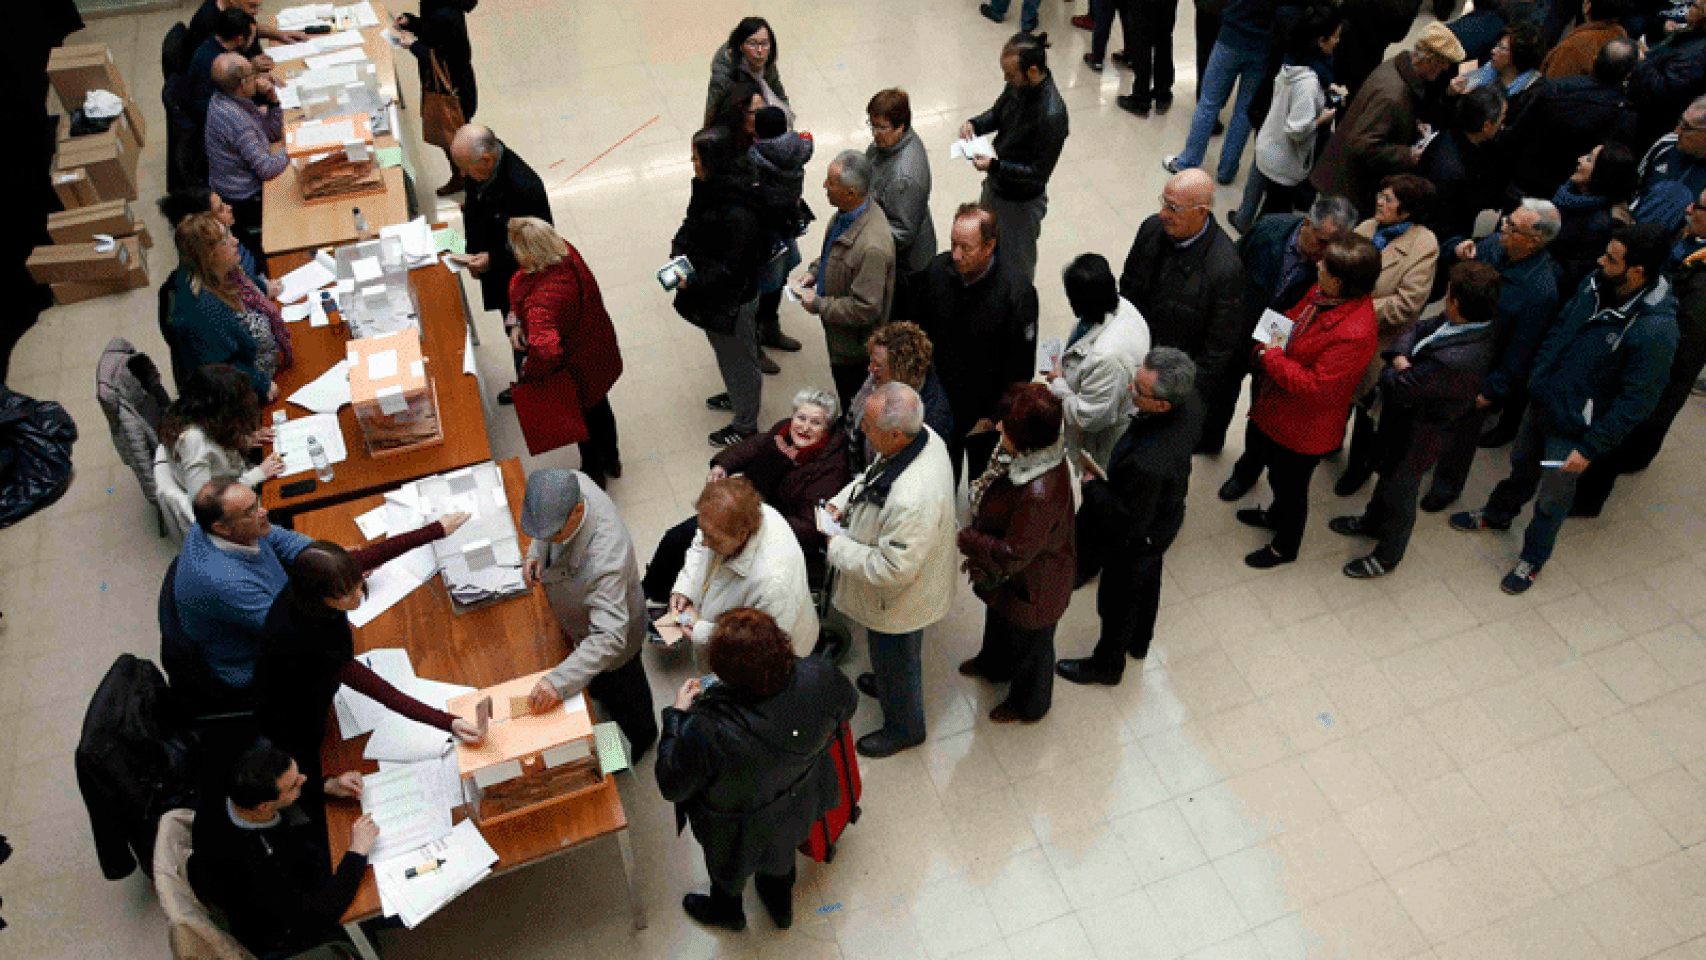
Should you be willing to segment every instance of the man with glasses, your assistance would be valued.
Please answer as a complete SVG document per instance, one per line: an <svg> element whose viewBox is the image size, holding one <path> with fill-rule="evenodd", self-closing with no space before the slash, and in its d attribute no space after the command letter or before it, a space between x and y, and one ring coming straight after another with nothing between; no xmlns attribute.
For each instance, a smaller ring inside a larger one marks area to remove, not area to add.
<svg viewBox="0 0 1706 960"><path fill-rule="evenodd" d="M1686 208L1706 186L1706 95L1695 100L1682 115L1674 132L1659 138L1646 153L1638 168L1638 186L1636 196L1630 207L1638 223L1654 223L1673 233L1682 226Z"/></svg>
<svg viewBox="0 0 1706 960"><path fill-rule="evenodd" d="M1652 47L1643 61L1630 76L1628 88L1629 98L1637 113L1637 138L1632 145L1637 148L1652 143L1692 101L1706 91L1706 0L1696 0L1686 8L1683 24L1669 23L1664 26L1672 31Z"/></svg>
<svg viewBox="0 0 1706 960"><path fill-rule="evenodd" d="M1561 299L1558 282L1562 270L1544 248L1560 233L1561 219L1557 208L1549 201L1525 197L1515 211L1501 219L1500 230L1478 242L1463 239L1453 251L1457 261L1486 263L1498 271L1501 281L1493 325L1497 354L1475 397L1473 413L1459 420L1443 441L1444 445L1429 490L1419 503L1423 511L1436 513L1456 501L1464 486L1488 418L1497 413L1518 423L1528 402L1526 383L1535 352L1555 317Z"/></svg>
<svg viewBox="0 0 1706 960"><path fill-rule="evenodd" d="M1119 284L1120 295L1136 307L1148 326L1152 345L1179 348L1193 359L1197 390L1205 399L1216 395L1223 378L1236 377L1235 358L1241 358L1249 335L1244 269L1233 243L1211 213L1215 185L1205 170L1187 169L1169 179L1159 199L1160 209L1142 224L1125 261Z"/></svg>
<svg viewBox="0 0 1706 960"><path fill-rule="evenodd" d="M204 131L209 186L230 206L236 223L232 231L258 261L263 259L260 238L263 184L281 175L291 162L281 146L273 146L283 138L283 111L269 81L242 54L227 52L213 62L212 75L217 89L209 103Z"/></svg>

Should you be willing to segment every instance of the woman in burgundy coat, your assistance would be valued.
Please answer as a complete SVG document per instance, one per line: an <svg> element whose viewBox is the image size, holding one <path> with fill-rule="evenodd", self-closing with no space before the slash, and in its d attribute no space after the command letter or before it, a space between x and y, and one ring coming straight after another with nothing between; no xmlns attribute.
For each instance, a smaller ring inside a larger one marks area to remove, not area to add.
<svg viewBox="0 0 1706 960"><path fill-rule="evenodd" d="M602 488L607 477L621 477L616 421L606 395L624 370L615 330L602 300L597 281L576 249L556 233L552 225L533 217L513 218L509 226L509 245L520 267L510 282L511 314L505 319L512 346L522 357L519 369L521 383L544 383L563 376L572 384L575 403L565 403L551 415L584 422L589 438L580 444L581 470ZM519 410L524 436L533 425L526 413Z"/></svg>
<svg viewBox="0 0 1706 960"><path fill-rule="evenodd" d="M999 723L1040 720L1051 706L1055 630L1071 599L1076 567L1071 473L1064 460L1061 402L1041 383L1013 387L1005 399L1000 426L1001 441L984 473L971 485L972 522L957 538L975 592L988 606L980 654L960 664L959 673L1009 685L1008 696L989 713L992 720Z"/></svg>
<svg viewBox="0 0 1706 960"><path fill-rule="evenodd" d="M1347 417L1364 372L1378 348L1378 327L1370 295L1381 274L1381 255L1372 242L1355 234L1328 244L1318 265L1318 283L1287 315L1294 325L1288 338L1276 345L1257 343L1252 359L1259 374L1247 426L1245 450L1218 495L1226 502L1244 497L1266 468L1274 496L1271 507L1238 510L1237 519L1249 525L1273 531L1272 542L1244 558L1249 566L1264 570L1297 559L1306 520L1309 479L1321 458L1342 445Z"/></svg>

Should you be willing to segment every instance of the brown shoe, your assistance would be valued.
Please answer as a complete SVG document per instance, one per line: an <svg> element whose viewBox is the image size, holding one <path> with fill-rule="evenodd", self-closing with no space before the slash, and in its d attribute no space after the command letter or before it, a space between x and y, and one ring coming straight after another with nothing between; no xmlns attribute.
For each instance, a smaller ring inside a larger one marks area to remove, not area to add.
<svg viewBox="0 0 1706 960"><path fill-rule="evenodd" d="M772 359L761 349L759 352L759 365L763 374L768 375L776 375L781 372L778 364Z"/></svg>
<svg viewBox="0 0 1706 960"><path fill-rule="evenodd" d="M958 672L963 676L975 678L983 678L984 674L979 668L976 657L961 661L958 667Z"/></svg>
<svg viewBox="0 0 1706 960"><path fill-rule="evenodd" d="M437 196L442 197L447 197L465 190L465 178L459 173L450 180L435 191Z"/></svg>

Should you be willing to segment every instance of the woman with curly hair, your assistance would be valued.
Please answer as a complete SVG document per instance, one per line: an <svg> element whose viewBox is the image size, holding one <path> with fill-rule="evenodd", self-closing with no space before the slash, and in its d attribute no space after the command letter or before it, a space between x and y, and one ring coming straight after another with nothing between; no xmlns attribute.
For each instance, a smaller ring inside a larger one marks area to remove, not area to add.
<svg viewBox="0 0 1706 960"><path fill-rule="evenodd" d="M847 407L846 429L853 473L861 471L876 459L876 452L870 447L857 419L864 409L866 400L875 389L892 380L904 383L918 392L923 403L925 424L944 440L953 433L953 416L946 394L932 365L933 345L922 329L913 323L890 323L877 329L867 340L868 376Z"/></svg>
<svg viewBox="0 0 1706 960"><path fill-rule="evenodd" d="M178 487L192 495L216 477L234 476L251 488L284 472L283 461L275 451L255 466L248 465L247 453L269 439L269 431L263 430L259 404L248 377L228 364L211 364L190 372L178 398L166 410L159 437L169 456L170 468Z"/></svg>
<svg viewBox="0 0 1706 960"><path fill-rule="evenodd" d="M664 708L655 772L663 798L677 805L677 826L690 823L703 851L711 886L709 894L688 893L681 904L688 915L701 924L739 931L747 925L741 898L747 879L753 877L759 899L779 929L791 926L796 847L806 839L815 823L840 803L839 775L828 748L858 706L853 686L831 661L795 656L785 633L767 613L739 607L720 616L706 652L715 682L707 687L697 677L685 681L672 705Z"/></svg>

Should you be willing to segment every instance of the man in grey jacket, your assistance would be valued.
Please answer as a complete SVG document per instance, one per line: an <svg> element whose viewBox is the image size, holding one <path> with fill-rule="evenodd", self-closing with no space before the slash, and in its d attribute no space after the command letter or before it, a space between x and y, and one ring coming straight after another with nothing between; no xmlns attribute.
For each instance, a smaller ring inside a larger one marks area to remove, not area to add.
<svg viewBox="0 0 1706 960"><path fill-rule="evenodd" d="M799 276L796 287L802 307L823 323L832 376L840 401L846 406L864 382L869 361L864 343L876 328L888 322L894 294L895 248L884 210L870 198L871 164L862 153L845 149L830 164L824 185L828 201L837 211L826 226L821 255Z"/></svg>
<svg viewBox="0 0 1706 960"><path fill-rule="evenodd" d="M646 635L647 612L631 537L608 496L579 471L553 469L536 471L529 477L520 524L521 532L532 538L522 573L529 583L542 583L563 630L575 644L569 656L540 680L530 695L534 711L548 709L585 689L620 727L630 744L635 764L657 739L658 731L649 684L640 654Z"/></svg>

